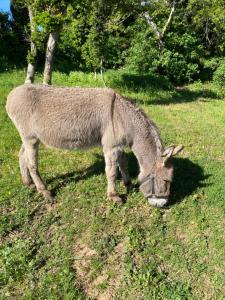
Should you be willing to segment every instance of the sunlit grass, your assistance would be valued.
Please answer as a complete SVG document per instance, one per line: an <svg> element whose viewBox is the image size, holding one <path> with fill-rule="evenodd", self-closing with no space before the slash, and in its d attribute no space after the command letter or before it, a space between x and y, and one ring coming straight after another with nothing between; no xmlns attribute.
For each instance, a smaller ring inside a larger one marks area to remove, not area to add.
<svg viewBox="0 0 225 300"><path fill-rule="evenodd" d="M110 299L224 299L225 262L224 258L225 248L224 228L225 224L225 201L224 197L225 159L225 117L223 93L210 83L198 83L176 89L164 79L150 75L131 74L125 70L105 72L106 84L136 101L156 123L160 129L165 145L182 143L186 147L180 158L174 159L175 175L172 191L171 206L167 209L157 209L150 207L145 198L135 189L128 195L126 203L121 207L114 206L106 197L106 183L102 153L100 149L93 149L85 152L50 149L40 146L40 171L49 188L55 193L55 204L51 207L40 195L23 187L20 181L18 161L18 153L21 143L18 133L5 113L6 96L12 88L24 82L24 71L17 71L0 75L0 259L0 275L1 299L83 299L104 297ZM104 86L99 74L96 80L93 73L87 74L76 72L66 75L58 72L53 74L53 83L58 85L77 86ZM138 171L132 155L127 153L134 182ZM124 185L118 182L120 192L125 193ZM37 81L41 82L41 76L37 74Z"/></svg>

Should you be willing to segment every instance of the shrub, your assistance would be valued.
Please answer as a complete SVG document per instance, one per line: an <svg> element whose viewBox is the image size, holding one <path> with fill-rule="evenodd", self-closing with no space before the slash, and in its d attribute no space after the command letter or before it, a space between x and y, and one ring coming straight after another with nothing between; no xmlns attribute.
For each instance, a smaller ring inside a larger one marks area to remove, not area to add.
<svg viewBox="0 0 225 300"><path fill-rule="evenodd" d="M225 84L225 59L224 59L220 61L219 65L215 71L213 75L213 81L217 84L221 85L221 86Z"/></svg>
<svg viewBox="0 0 225 300"><path fill-rule="evenodd" d="M0 72L5 71L8 69L9 69L9 65L10 65L7 57L5 56L0 56Z"/></svg>
<svg viewBox="0 0 225 300"><path fill-rule="evenodd" d="M157 44L153 36L153 33L147 29L146 25L141 19L139 23L134 26L130 29L131 33L129 34L133 36L131 45L128 51L127 51L125 60L127 68L135 71L143 73L148 72L157 72L157 66L159 58L159 52Z"/></svg>
<svg viewBox="0 0 225 300"><path fill-rule="evenodd" d="M133 30L135 34L128 52L128 55L126 59L126 66L131 69L141 72L149 72L164 75L172 82L177 84L186 82L190 82L197 78L200 70L200 62L202 49L202 45L200 44L197 36L192 33L182 32L184 28L176 28L174 32L169 32L166 36L164 42L164 49L161 51L159 50L158 43L154 35L150 29L146 29L146 25L141 23L134 26Z"/></svg>
<svg viewBox="0 0 225 300"><path fill-rule="evenodd" d="M192 80L195 74L198 74L198 64L193 62L189 62L185 57L183 54L177 52L173 52L169 50L165 50L162 54L161 58L160 59L160 64L164 74L169 78L169 80L175 83L180 83L193 81Z"/></svg>
<svg viewBox="0 0 225 300"><path fill-rule="evenodd" d="M201 61L201 66L200 75L199 73L200 80L204 81L208 81L212 80L213 76L213 75L215 71L218 67L220 63L221 59L222 58L216 57L211 57L213 58L206 57L208 58L202 58Z"/></svg>
<svg viewBox="0 0 225 300"><path fill-rule="evenodd" d="M193 33L187 32L182 32L184 28L176 28L176 32L169 32L166 37L165 44L165 48L160 57L159 64L161 68L163 73L167 76L169 80L175 83L179 83L190 82L196 78L199 73L199 69L202 47L199 43L198 39Z"/></svg>

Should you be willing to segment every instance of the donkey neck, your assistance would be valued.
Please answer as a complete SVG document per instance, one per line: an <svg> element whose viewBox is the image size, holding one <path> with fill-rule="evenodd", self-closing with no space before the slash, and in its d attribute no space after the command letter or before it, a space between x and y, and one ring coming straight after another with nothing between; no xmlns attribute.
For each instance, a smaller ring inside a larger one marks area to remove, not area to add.
<svg viewBox="0 0 225 300"><path fill-rule="evenodd" d="M155 166L157 161L161 156L163 152L163 145L157 128L155 124L140 110L137 116L139 122L135 122L135 126L139 127L135 129L134 133L132 149L134 153L137 158L142 176L145 176L152 172Z"/></svg>

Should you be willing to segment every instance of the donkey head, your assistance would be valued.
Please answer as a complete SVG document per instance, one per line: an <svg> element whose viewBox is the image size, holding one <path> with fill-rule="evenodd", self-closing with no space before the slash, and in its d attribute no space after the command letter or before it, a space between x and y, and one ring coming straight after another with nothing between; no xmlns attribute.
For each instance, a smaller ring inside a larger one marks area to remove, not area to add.
<svg viewBox="0 0 225 300"><path fill-rule="evenodd" d="M173 177L173 167L171 162L171 158L180 152L184 148L183 145L176 146L174 145L165 149L161 156L157 161L151 173L140 180L140 189L148 200L151 205L158 207L163 207L168 203L168 199L170 194L170 187Z"/></svg>

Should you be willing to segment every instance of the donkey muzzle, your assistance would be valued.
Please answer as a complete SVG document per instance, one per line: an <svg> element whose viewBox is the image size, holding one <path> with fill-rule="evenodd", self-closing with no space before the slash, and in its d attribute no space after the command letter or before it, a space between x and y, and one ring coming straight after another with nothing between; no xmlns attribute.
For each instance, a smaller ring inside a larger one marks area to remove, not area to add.
<svg viewBox="0 0 225 300"><path fill-rule="evenodd" d="M149 197L148 200L149 204L155 207L160 207L160 208L165 206L168 202L168 198L164 197L166 198Z"/></svg>
<svg viewBox="0 0 225 300"><path fill-rule="evenodd" d="M140 190L148 200L149 204L155 207L164 207L168 202L168 197L166 196L155 196L155 186L156 182L153 176L149 175L151 176L147 176L144 181L143 180L140 186Z"/></svg>

